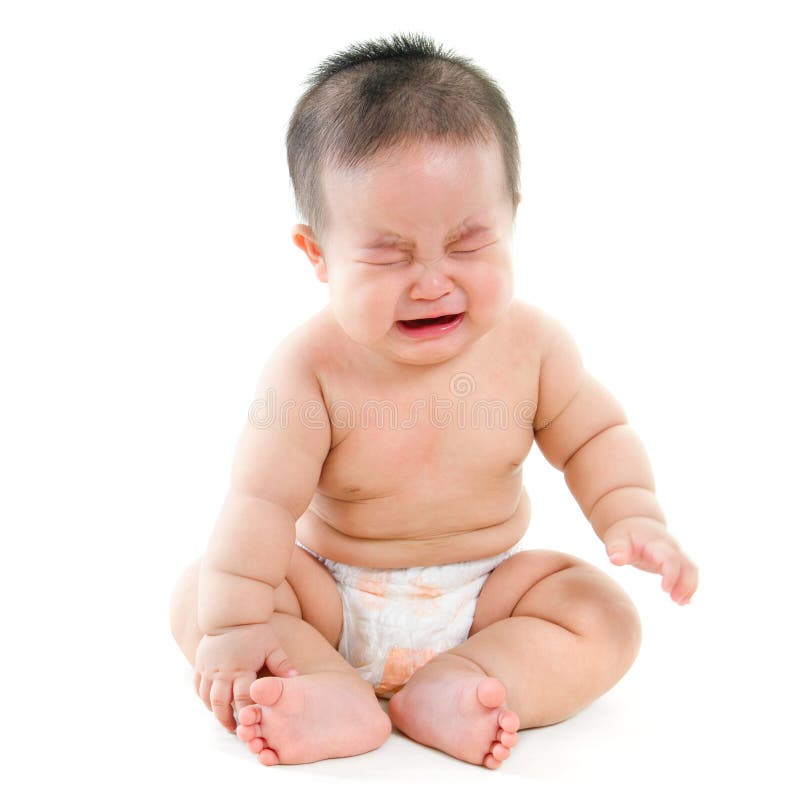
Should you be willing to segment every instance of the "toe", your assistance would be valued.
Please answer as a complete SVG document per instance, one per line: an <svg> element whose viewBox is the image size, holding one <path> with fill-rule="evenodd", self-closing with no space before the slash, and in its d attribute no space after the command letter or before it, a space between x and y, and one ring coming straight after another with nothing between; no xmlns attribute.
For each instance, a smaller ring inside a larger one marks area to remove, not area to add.
<svg viewBox="0 0 800 800"><path fill-rule="evenodd" d="M264 738L264 733L260 721L253 724L239 724L235 731L237 735L242 741L247 742L251 741L255 738L259 737Z"/></svg>
<svg viewBox="0 0 800 800"><path fill-rule="evenodd" d="M249 726L255 725L261 721L261 708L257 705L249 705L240 709L237 713L240 725Z"/></svg>
<svg viewBox="0 0 800 800"><path fill-rule="evenodd" d="M266 747L258 756L259 762L265 765L270 766L278 764L279 760L277 754L272 750Z"/></svg>
<svg viewBox="0 0 800 800"><path fill-rule="evenodd" d="M517 733L510 733L501 729L498 739L500 743L509 748L510 748L516 745L518 741L518 737Z"/></svg>
<svg viewBox="0 0 800 800"><path fill-rule="evenodd" d="M501 763L490 754L484 759L483 765L491 769L495 769L499 767Z"/></svg>
<svg viewBox="0 0 800 800"><path fill-rule="evenodd" d="M239 739L244 742L250 742L259 736L260 732L259 728L255 725L251 726L247 726L239 725L236 730L236 733Z"/></svg>
<svg viewBox="0 0 800 800"><path fill-rule="evenodd" d="M505 699L505 689L503 684L496 678L488 677L480 681L477 688L478 698L482 705L488 708L495 708L501 705Z"/></svg>
<svg viewBox="0 0 800 800"><path fill-rule="evenodd" d="M509 757L510 751L508 748L499 743L495 743L490 750L490 754L498 761L501 762Z"/></svg>
<svg viewBox="0 0 800 800"><path fill-rule="evenodd" d="M257 704L270 706L277 703L283 691L283 679L275 677L265 677L255 680L250 687L250 694Z"/></svg>
<svg viewBox="0 0 800 800"><path fill-rule="evenodd" d="M248 748L251 753L257 754L261 752L266 746L264 741L261 737L256 737L248 742Z"/></svg>
<svg viewBox="0 0 800 800"><path fill-rule="evenodd" d="M499 717L498 722L501 728L506 731L512 733L516 732L519 728L520 721L518 715L514 712L510 710L505 710Z"/></svg>

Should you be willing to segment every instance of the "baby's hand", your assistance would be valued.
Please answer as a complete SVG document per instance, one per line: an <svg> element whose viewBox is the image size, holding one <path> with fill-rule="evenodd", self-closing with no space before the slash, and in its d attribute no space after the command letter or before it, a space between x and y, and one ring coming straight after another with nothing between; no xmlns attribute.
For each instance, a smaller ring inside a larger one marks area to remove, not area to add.
<svg viewBox="0 0 800 800"><path fill-rule="evenodd" d="M223 726L230 731L236 730L231 703L235 703L237 713L243 707L253 703L249 693L250 687L257 677L257 672L266 665L272 674L281 677L290 677L297 674L279 643L271 625L264 623L232 627L220 634L206 635L200 640L195 657L195 689L207 707L212 710Z"/></svg>
<svg viewBox="0 0 800 800"><path fill-rule="evenodd" d="M608 528L603 538L609 558L616 565L630 564L645 571L663 574L662 588L671 594L671 598L680 605L688 604L698 585L698 568L682 551L676 540L669 534L662 522L646 517L630 517L619 521Z"/></svg>

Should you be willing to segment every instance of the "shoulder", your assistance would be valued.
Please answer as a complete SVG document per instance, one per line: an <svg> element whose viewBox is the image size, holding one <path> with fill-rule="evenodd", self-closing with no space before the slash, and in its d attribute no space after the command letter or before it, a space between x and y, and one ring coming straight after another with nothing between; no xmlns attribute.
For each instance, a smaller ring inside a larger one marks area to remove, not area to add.
<svg viewBox="0 0 800 800"><path fill-rule="evenodd" d="M329 306L316 313L287 332L273 348L272 356L291 357L301 361L313 369L324 358L325 354L332 346L332 340L336 333L335 321L329 311Z"/></svg>
<svg viewBox="0 0 800 800"><path fill-rule="evenodd" d="M318 395L327 401L329 384L332 376L336 371L336 365L347 361L349 349L349 341L336 320L328 305L289 331L274 348L263 369L263 376L271 376L276 369L289 372L306 384L316 386Z"/></svg>
<svg viewBox="0 0 800 800"><path fill-rule="evenodd" d="M321 311L311 317L292 328L279 339L266 356L261 368L258 384L260 390L265 382L268 383L276 380L279 375L290 381L306 381L315 377L315 344L318 340L319 316Z"/></svg>
<svg viewBox="0 0 800 800"><path fill-rule="evenodd" d="M514 339L519 342L542 360L553 347L558 345L558 341L567 334L565 327L553 316L540 307L515 298L512 302L509 312Z"/></svg>

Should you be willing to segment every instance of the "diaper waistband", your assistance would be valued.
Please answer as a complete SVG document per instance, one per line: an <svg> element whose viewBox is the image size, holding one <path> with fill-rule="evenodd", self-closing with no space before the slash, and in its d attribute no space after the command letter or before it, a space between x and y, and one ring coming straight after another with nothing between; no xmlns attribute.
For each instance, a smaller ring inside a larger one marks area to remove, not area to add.
<svg viewBox="0 0 800 800"><path fill-rule="evenodd" d="M521 550L521 543L517 543L502 553L476 560L453 562L438 565L416 566L400 568L376 568L350 565L320 556L300 541L295 542L326 566L338 583L362 589L370 581L375 581L384 586L388 585L397 587L426 585L448 590L458 588L483 577L504 560Z"/></svg>

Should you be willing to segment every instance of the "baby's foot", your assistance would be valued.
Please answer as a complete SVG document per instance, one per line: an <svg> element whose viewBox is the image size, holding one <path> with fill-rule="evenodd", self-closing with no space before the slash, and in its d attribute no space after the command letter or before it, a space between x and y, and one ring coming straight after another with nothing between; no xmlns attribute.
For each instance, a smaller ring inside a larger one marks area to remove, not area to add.
<svg viewBox="0 0 800 800"><path fill-rule="evenodd" d="M238 712L239 724L236 731L239 738L248 743L250 751L257 754L260 762L266 765L308 763L324 759L352 756L376 749L389 737L392 729L391 721L367 686L360 686L358 677L340 672L323 672L289 678L265 677L257 680L251 685L250 694L257 704L243 707Z"/></svg>
<svg viewBox="0 0 800 800"><path fill-rule="evenodd" d="M390 718L400 730L415 741L436 748L465 761L495 769L509 756L511 748L518 742L519 716L505 706L505 688L499 680L489 677L457 656L444 658L440 656L417 671L403 688L389 700L388 710Z"/></svg>

